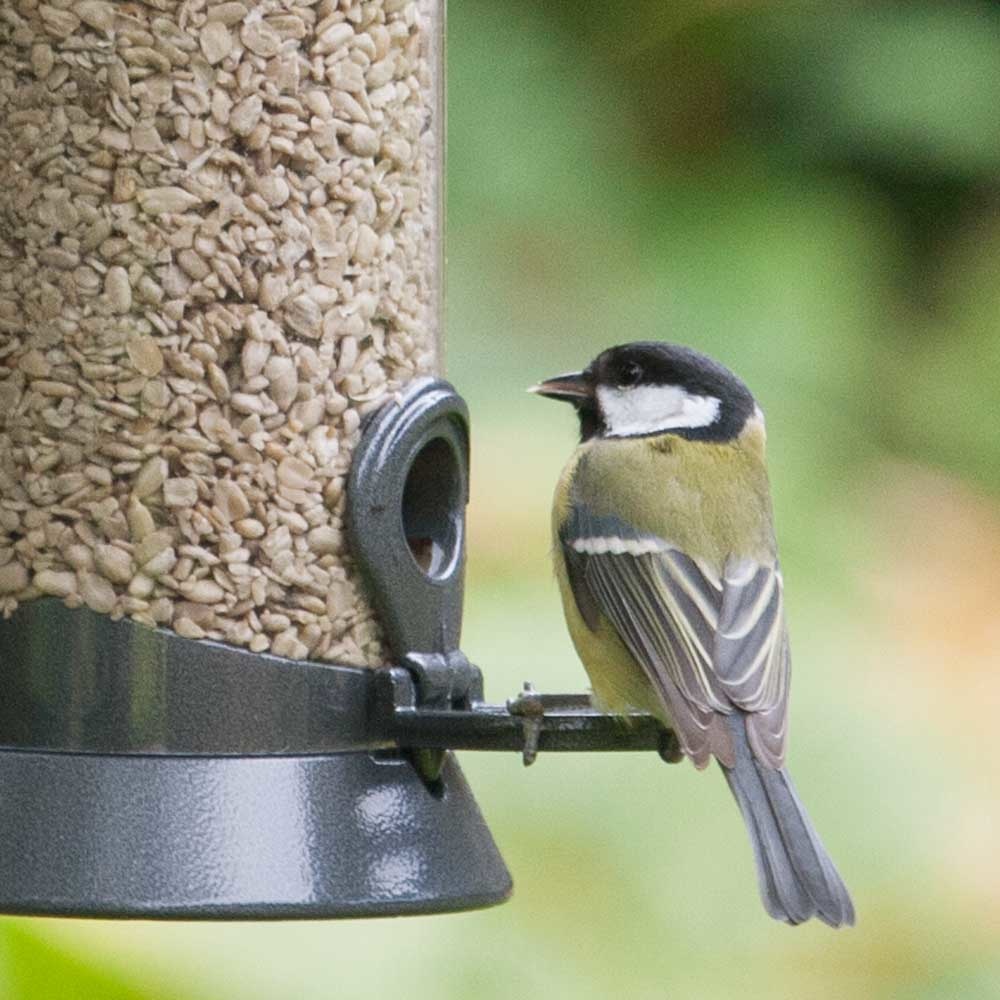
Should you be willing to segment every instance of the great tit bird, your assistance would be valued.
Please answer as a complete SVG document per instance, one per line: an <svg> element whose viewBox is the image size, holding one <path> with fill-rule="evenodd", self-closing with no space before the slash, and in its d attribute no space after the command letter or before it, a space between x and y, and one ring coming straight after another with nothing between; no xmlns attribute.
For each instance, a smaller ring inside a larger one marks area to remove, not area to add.
<svg viewBox="0 0 1000 1000"><path fill-rule="evenodd" d="M771 916L795 925L815 916L835 927L855 922L851 898L811 823L785 769L789 686L789 650L765 456L765 427L762 413L746 384L721 364L684 346L639 341L604 350L584 371L549 378L532 389L543 396L572 403L580 420L581 442L558 480L553 515L555 563L568 629L591 680L595 700L610 712L649 711L675 732L681 751L701 770L714 755L740 808L753 846L762 901Z"/></svg>

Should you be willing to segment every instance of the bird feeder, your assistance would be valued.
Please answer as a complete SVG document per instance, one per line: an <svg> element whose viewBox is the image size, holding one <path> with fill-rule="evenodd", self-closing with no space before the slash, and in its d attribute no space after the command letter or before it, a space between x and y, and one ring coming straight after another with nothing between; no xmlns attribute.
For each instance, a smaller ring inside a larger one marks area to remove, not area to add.
<svg viewBox="0 0 1000 1000"><path fill-rule="evenodd" d="M470 435L465 404L440 374L443 0L293 0L277 3L22 1L0 11L0 608L0 913L206 918L327 917L446 911L498 903L510 893L510 878L451 752L458 748L519 750L528 763L540 749L667 749L669 735L646 716L625 729L580 698L525 693L504 706L485 703L481 674L459 651Z"/></svg>

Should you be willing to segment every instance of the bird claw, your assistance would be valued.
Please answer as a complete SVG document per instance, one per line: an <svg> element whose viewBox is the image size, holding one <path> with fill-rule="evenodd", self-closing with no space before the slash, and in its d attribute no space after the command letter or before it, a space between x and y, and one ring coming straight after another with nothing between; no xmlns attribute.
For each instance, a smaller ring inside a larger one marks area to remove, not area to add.
<svg viewBox="0 0 1000 1000"><path fill-rule="evenodd" d="M658 749L659 756L667 763L680 763L683 759L683 754L677 734L671 730L664 730L661 734Z"/></svg>

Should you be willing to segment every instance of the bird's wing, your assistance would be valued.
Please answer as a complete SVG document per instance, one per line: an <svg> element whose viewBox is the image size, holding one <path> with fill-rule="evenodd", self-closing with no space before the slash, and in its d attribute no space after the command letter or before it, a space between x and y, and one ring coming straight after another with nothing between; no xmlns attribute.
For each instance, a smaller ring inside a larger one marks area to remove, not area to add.
<svg viewBox="0 0 1000 1000"><path fill-rule="evenodd" d="M722 603L719 616L713 658L714 670L732 703L747 713L746 724L749 741L756 756L771 767L782 767L786 747L790 666L789 646L783 604L783 579L777 562L764 563L748 558L727 560L722 577Z"/></svg>
<svg viewBox="0 0 1000 1000"><path fill-rule="evenodd" d="M755 751L765 762L779 761L784 745L788 662L778 569L740 560L727 564L721 577L662 538L638 531L618 518L593 515L579 506L562 530L560 539L573 594L584 621L594 629L600 611L608 618L661 697L684 751L701 767L712 753L728 765L734 759L731 738L723 719L737 707L748 713L748 733Z"/></svg>

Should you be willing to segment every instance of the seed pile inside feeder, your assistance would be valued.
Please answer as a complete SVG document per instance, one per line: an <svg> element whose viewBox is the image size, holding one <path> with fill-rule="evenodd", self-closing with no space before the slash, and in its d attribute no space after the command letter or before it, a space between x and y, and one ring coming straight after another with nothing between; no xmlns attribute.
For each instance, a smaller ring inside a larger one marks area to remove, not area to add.
<svg viewBox="0 0 1000 1000"><path fill-rule="evenodd" d="M361 417L413 376L434 370L438 267L436 0L134 0L11 0L0 7L0 607L8 616L19 602L47 594L106 613L287 656L373 664L385 661L378 630L352 579L342 537L344 479Z"/></svg>

